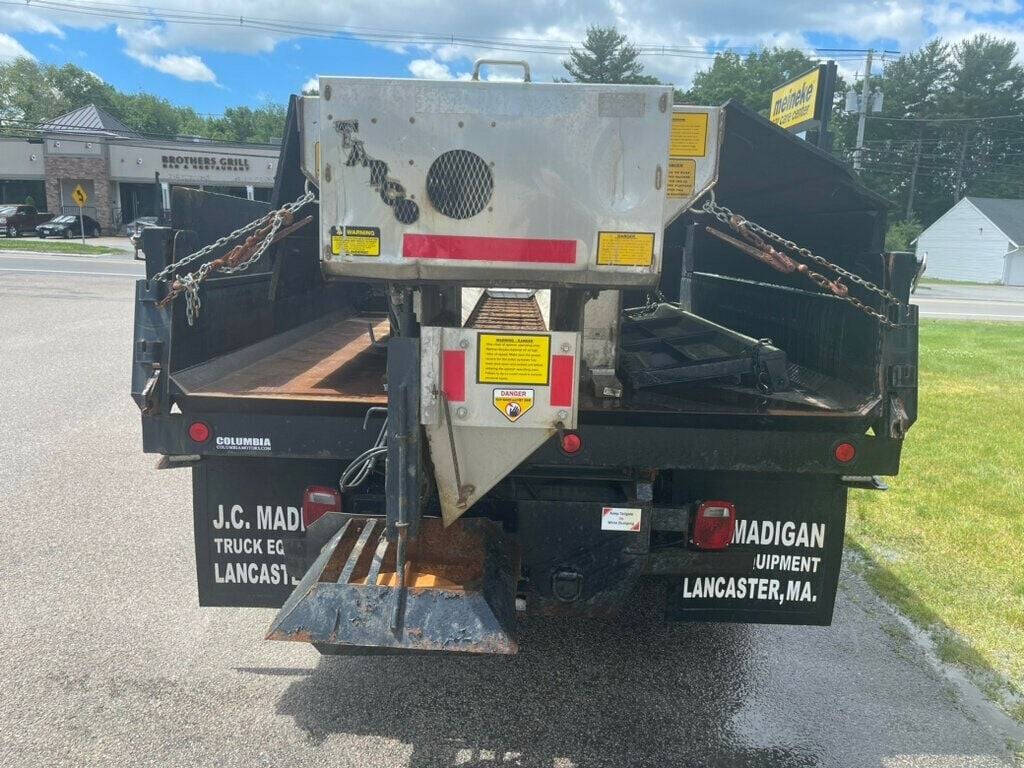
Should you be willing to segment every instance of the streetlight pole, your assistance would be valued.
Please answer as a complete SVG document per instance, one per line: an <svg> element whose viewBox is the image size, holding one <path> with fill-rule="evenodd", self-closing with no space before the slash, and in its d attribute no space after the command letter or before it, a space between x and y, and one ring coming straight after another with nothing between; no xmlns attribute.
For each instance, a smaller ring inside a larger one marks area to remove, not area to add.
<svg viewBox="0 0 1024 768"><path fill-rule="evenodd" d="M867 52L862 91L859 107L859 114L854 161L854 169L858 171L862 170L862 157L867 113L870 95L870 84L873 50L869 49Z"/></svg>

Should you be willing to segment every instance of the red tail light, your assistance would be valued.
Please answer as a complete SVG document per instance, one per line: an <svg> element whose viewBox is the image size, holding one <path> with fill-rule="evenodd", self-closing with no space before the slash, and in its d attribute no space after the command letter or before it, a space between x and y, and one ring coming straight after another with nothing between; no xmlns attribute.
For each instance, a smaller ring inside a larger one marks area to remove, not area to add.
<svg viewBox="0 0 1024 768"><path fill-rule="evenodd" d="M701 549L708 550L722 550L729 546L733 538L735 527L735 506L729 501L704 501L698 508L695 519L692 538L694 545Z"/></svg>
<svg viewBox="0 0 1024 768"><path fill-rule="evenodd" d="M307 528L327 512L341 513L341 495L338 489L328 486L311 486L306 488L303 496L302 513L303 527Z"/></svg>

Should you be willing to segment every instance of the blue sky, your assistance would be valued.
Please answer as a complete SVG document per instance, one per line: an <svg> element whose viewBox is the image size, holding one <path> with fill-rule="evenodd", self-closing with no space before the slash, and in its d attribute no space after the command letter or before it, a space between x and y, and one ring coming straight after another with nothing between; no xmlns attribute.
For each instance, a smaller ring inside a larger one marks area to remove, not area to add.
<svg viewBox="0 0 1024 768"><path fill-rule="evenodd" d="M643 59L648 72L685 87L696 71L709 65L708 52L724 45L742 50L768 45L820 48L867 48L910 51L937 34L954 41L981 31L1013 39L1024 48L1024 13L1020 0L907 0L836 0L644 0L563 0L559 2L478 0L470 3L415 0L330 2L325 0L154 0L150 3L121 0L35 1L31 4L0 1L0 59L26 54L46 63L75 63L124 91L146 90L204 113L219 114L226 106L282 102L316 74L464 78L478 55L529 59L539 80L560 74L560 61L568 44L582 39L588 24L614 24L650 51ZM850 74L861 67L859 54L835 54L843 71ZM432 40L412 40L426 32ZM209 23L219 13L221 24Z"/></svg>

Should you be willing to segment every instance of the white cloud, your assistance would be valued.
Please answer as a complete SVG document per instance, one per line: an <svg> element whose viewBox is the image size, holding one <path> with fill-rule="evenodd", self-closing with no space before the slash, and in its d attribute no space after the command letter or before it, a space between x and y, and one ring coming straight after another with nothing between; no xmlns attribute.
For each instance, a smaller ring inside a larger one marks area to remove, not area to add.
<svg viewBox="0 0 1024 768"><path fill-rule="evenodd" d="M319 87L319 83L318 76L311 76L301 87L300 92L314 91L318 91Z"/></svg>
<svg viewBox="0 0 1024 768"><path fill-rule="evenodd" d="M142 65L189 82L203 82L217 84L217 79L215 74L203 61L199 56L192 55L167 54L154 57L147 53L126 48L125 53Z"/></svg>
<svg viewBox="0 0 1024 768"><path fill-rule="evenodd" d="M649 48L642 59L648 73L685 87L696 71L710 65L709 47L729 46L741 50L776 45L810 49L810 40L830 39L843 48L897 47L910 52L937 34L957 39L982 31L1024 42L1020 0L710 0L649 0L639 3L616 0L576 0L559 3L510 3L505 0L476 0L471 6L449 0L404 0L383 4L376 0L239 0L199 4L205 12L217 15L217 24L203 25L164 20L162 12L196 10L196 0L163 0L153 9L142 0L132 0L137 9L148 8L149 20L113 19L63 12L59 17L33 5L0 7L0 29L60 33L59 27L115 26L133 56L148 66L199 82L217 81L198 54L211 51L264 55L286 41L295 49L302 37L301 33L257 28L261 20L289 20L293 25L323 34L336 29L405 56L410 74L417 77L463 78L476 57L528 58L538 82L565 74L560 64L569 45L579 43L590 24L615 25L635 42ZM444 39L449 36L493 41L489 46ZM380 30L397 30L401 39L383 38ZM422 34L435 35L432 41L416 40ZM508 49L510 45L534 49L526 52ZM338 40L339 53L344 56L345 42Z"/></svg>
<svg viewBox="0 0 1024 768"><path fill-rule="evenodd" d="M36 58L14 38L4 33L0 33L0 61L7 61L22 57L34 59Z"/></svg>
<svg viewBox="0 0 1024 768"><path fill-rule="evenodd" d="M440 80L449 80L453 79L453 75L446 65L433 59L414 59L408 65L408 69L414 78Z"/></svg>

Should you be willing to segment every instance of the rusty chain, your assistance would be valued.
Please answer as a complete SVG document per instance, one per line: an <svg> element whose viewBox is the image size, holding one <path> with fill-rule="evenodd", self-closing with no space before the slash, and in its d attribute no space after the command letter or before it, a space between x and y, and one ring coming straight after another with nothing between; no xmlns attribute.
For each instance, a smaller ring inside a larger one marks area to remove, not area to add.
<svg viewBox="0 0 1024 768"><path fill-rule="evenodd" d="M700 207L690 207L689 212L699 214L709 214L744 237L750 244L742 242L709 228L710 233L777 270L785 273L798 272L803 274L823 291L827 291L840 300L849 304L887 327L899 327L886 314L866 305L856 297L849 294L847 286L841 282L842 278L880 296L886 305L900 305L899 299L889 291L781 236L717 203L711 190L708 197ZM840 279L832 280L810 269L808 265L795 260L783 251L789 251L838 275ZM768 244L766 240L782 248L781 252Z"/></svg>
<svg viewBox="0 0 1024 768"><path fill-rule="evenodd" d="M153 280L170 283L167 294L157 305L163 308L170 305L178 295L184 293L186 297L186 318L189 326L193 326L202 306L199 287L211 272L218 271L229 274L245 271L260 259L274 241L282 227L288 227L292 222L296 213L307 204L316 201L316 194L311 191L307 182L304 193L294 201L270 212L169 265L154 276ZM196 270L182 275L174 276L177 271L249 233L253 233L242 243L236 246L223 256L206 262Z"/></svg>

